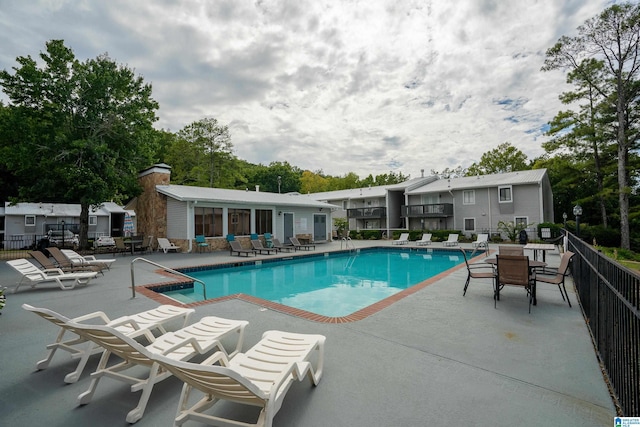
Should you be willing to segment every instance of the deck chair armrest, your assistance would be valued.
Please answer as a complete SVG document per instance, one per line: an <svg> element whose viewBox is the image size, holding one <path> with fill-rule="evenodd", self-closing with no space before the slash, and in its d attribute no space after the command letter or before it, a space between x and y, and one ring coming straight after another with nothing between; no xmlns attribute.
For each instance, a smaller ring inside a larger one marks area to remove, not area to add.
<svg viewBox="0 0 640 427"><path fill-rule="evenodd" d="M107 324L107 326L114 328L121 326L127 325L136 331L135 333L127 334L129 337L134 338L144 335L150 344L155 341L156 337L151 332L149 328L140 326L138 322L128 316L122 316L122 317L115 319Z"/></svg>
<svg viewBox="0 0 640 427"><path fill-rule="evenodd" d="M82 260L87 261L98 261L96 257L93 255L86 255L82 257Z"/></svg>
<svg viewBox="0 0 640 427"><path fill-rule="evenodd" d="M275 381L271 386L269 394L274 398L278 395L278 392L283 384L288 381L290 376L292 376L296 379L300 379L303 378L306 372L310 368L310 364L307 366L303 366L297 367L298 363L304 364L304 362L293 362L288 365L287 370L283 370L279 377L278 381Z"/></svg>
<svg viewBox="0 0 640 427"><path fill-rule="evenodd" d="M114 327L124 325L128 325L132 327L133 329L138 330L145 329L140 326L136 320L128 316L123 316L109 322L107 326Z"/></svg>
<svg viewBox="0 0 640 427"><path fill-rule="evenodd" d="M189 337L180 341L164 350L162 354L166 355L171 353L177 349L184 347L187 345L192 345L197 352L201 354L206 353L210 349L216 346L219 348L223 348L221 342L218 340L214 340L208 348L203 348L197 340L197 339L193 337ZM172 334L171 332L168 334Z"/></svg>
<svg viewBox="0 0 640 427"><path fill-rule="evenodd" d="M107 315L103 312L101 311L96 311L98 312L89 313L85 315L74 318L70 320L77 323L82 322L87 320L99 318L100 319L105 323L103 324L107 324L111 321L110 320Z"/></svg>
<svg viewBox="0 0 640 427"><path fill-rule="evenodd" d="M218 362L220 362L220 365L224 367L228 367L229 363L229 359L225 353L221 351L218 351L213 354L200 363L202 365L213 365Z"/></svg>
<svg viewBox="0 0 640 427"><path fill-rule="evenodd" d="M299 361L290 363L287 368L280 376L278 381L273 384L270 390L270 396L274 397L278 395L278 392L283 385L288 382L290 376L299 381L302 381L307 374L316 386L319 381L320 375L314 374L312 364L307 361Z"/></svg>
<svg viewBox="0 0 640 427"><path fill-rule="evenodd" d="M45 269L41 271L47 276L51 276L64 275L65 273L59 268L52 268L48 269Z"/></svg>
<svg viewBox="0 0 640 427"><path fill-rule="evenodd" d="M495 270L495 267L492 265L485 263L481 263L483 264L477 263L479 264L469 264L469 269L476 270L484 269L488 269Z"/></svg>

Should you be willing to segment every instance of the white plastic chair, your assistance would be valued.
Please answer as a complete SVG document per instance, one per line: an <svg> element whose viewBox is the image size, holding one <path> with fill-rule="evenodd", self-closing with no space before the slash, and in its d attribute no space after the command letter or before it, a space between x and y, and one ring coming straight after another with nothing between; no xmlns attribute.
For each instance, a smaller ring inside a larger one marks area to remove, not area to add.
<svg viewBox="0 0 640 427"><path fill-rule="evenodd" d="M71 337L66 333L70 331L66 322L82 323L88 321L94 323L98 321L105 325L109 326L130 337L135 337L144 334L147 330L153 332L157 331L162 334L167 333L167 331L186 326L190 317L195 311L194 309L167 305L162 305L153 309L111 320L104 312L98 311L70 319L54 311L44 308L34 307L28 304L23 304L21 308L32 312L60 327L56 340L46 346L49 351L47 357L36 364L38 370L47 369L54 355L58 349L68 351L72 357L80 359L76 368L73 372L66 375L64 379L65 383L74 383L78 381L91 355L104 351L105 350L91 341L87 346L87 340L75 334Z"/></svg>
<svg viewBox="0 0 640 427"><path fill-rule="evenodd" d="M245 328L248 322L208 316L196 323L174 332L169 332L155 339L151 333L144 335L153 342L149 345L143 346L135 340L108 326L97 326L68 322L67 326L74 332L84 338L92 341L106 349L101 357L97 370L91 374L92 380L87 391L78 395L78 403L82 405L90 402L95 392L100 379L105 376L131 384L131 392L143 391L138 405L127 414L126 421L133 424L143 417L151 392L155 384L171 376L171 372L164 369L153 359L153 355L163 355L172 360L186 361L198 355L207 355L217 349L220 354L228 355L221 341L237 336L237 345L229 357L241 351ZM123 372L135 366L144 366L149 368L149 376L140 379L138 369L134 377ZM108 364L112 353L124 361L114 364Z"/></svg>
<svg viewBox="0 0 640 427"><path fill-rule="evenodd" d="M398 245L408 244L409 233L401 233L401 234L397 240L393 240L391 244Z"/></svg>
<svg viewBox="0 0 640 427"><path fill-rule="evenodd" d="M177 361L163 355L154 355L153 359L184 382L174 426L179 426L189 420L212 425L234 425L271 427L274 417L280 408L287 393L294 380L301 381L307 376L314 386L319 384L323 371L325 337L321 335L313 335L290 333L278 331L267 331L256 345L245 353L241 353L230 359L218 352L200 364ZM231 401L263 408L255 424L244 423L203 412L222 400ZM192 403L191 394L194 388L205 395L199 401ZM215 362L220 362L221 366L213 366Z"/></svg>
<svg viewBox="0 0 640 427"><path fill-rule="evenodd" d="M26 282L30 283L32 289L40 283L49 282L56 282L61 289L68 290L75 288L76 285L87 285L91 279L96 277L97 272L76 272L66 273L60 268L41 270L27 259L7 260L8 265L22 275L21 279L13 290L14 294L22 284ZM62 283L67 282L67 284Z"/></svg>

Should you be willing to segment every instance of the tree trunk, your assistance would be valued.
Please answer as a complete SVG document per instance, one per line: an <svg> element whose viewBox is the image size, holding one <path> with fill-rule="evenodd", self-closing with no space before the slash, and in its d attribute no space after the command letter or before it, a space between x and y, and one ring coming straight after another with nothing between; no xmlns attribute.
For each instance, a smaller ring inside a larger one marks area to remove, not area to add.
<svg viewBox="0 0 640 427"><path fill-rule="evenodd" d="M619 202L621 244L621 248L631 250L630 240L629 209L629 192L627 168L628 151L627 132L627 121L625 116L626 94L625 88L622 81L623 77L622 69L619 69L617 77L618 82L617 87L618 92L617 103L618 133L617 131L618 147L618 180Z"/></svg>
<svg viewBox="0 0 640 427"><path fill-rule="evenodd" d="M79 245L80 249L88 249L88 225L89 209L89 205L85 202L81 200L81 208L79 230Z"/></svg>

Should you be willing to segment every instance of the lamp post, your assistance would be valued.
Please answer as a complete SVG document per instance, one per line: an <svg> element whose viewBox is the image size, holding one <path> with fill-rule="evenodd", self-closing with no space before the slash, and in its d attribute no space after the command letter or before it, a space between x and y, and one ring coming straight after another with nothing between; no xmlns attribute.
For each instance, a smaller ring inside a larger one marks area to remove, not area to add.
<svg viewBox="0 0 640 427"><path fill-rule="evenodd" d="M580 234L580 216L582 215L583 211L581 206L580 205L576 205L573 209L573 213L576 219L576 234L579 238Z"/></svg>
<svg viewBox="0 0 640 427"><path fill-rule="evenodd" d="M278 187L278 193L281 193L281 178L282 180L281 176L279 176L277 177Z"/></svg>
<svg viewBox="0 0 640 427"><path fill-rule="evenodd" d="M566 224L567 218L568 216L566 212L564 212L562 216L563 218L563 224L565 231L566 229Z"/></svg>

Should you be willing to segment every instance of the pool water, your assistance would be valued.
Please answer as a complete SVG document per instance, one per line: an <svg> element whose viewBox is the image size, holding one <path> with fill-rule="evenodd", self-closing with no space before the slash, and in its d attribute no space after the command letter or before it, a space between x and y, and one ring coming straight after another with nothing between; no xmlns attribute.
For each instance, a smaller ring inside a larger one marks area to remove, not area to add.
<svg viewBox="0 0 640 427"><path fill-rule="evenodd" d="M465 261L458 252L433 250L412 251L387 250L361 251L357 253L308 257L233 268L218 268L187 273L193 277L202 280L206 285L207 298L212 299L241 293L325 316L334 317L346 316L432 277ZM197 285L192 288L163 293L185 304L203 300L202 288Z"/></svg>

